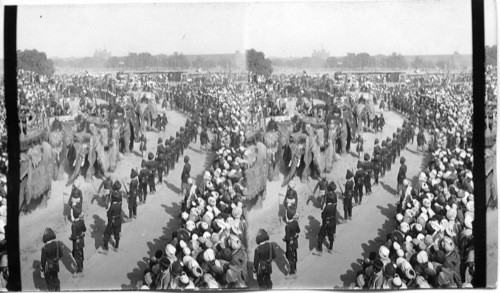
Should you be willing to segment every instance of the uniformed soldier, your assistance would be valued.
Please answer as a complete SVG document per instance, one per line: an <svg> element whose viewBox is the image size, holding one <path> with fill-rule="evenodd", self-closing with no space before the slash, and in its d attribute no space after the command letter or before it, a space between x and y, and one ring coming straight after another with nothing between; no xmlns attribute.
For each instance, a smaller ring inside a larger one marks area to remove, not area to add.
<svg viewBox="0 0 500 293"><path fill-rule="evenodd" d="M364 179L366 175L364 170L363 169L363 163L360 161L358 161L357 166L357 170L354 176L355 188L355 201L356 205L362 203Z"/></svg>
<svg viewBox="0 0 500 293"><path fill-rule="evenodd" d="M365 171L365 176L363 182L366 192L367 196L368 195L372 193L371 184L371 178L373 170L373 164L370 160L370 155L367 153L365 153L364 156L363 170Z"/></svg>
<svg viewBox="0 0 500 293"><path fill-rule="evenodd" d="M185 162L181 176L181 194L184 195L185 195L187 190L186 190L188 185L187 181L190 177L191 166L189 162L190 159L189 156L185 156L184 159L184 164Z"/></svg>
<svg viewBox="0 0 500 293"><path fill-rule="evenodd" d="M385 175L387 164L386 166L387 156L387 152L386 141L384 140L382 140L381 145L381 153L380 151L381 156L381 160L380 164L381 168L381 176L384 177Z"/></svg>
<svg viewBox="0 0 500 293"><path fill-rule="evenodd" d="M286 215L288 221L285 228L285 235L283 240L286 244L286 252L285 254L287 259L290 266L290 270L289 275L285 278L291 278L296 279L297 261L298 240L300 229L298 222L298 214L296 213L294 214L290 213Z"/></svg>
<svg viewBox="0 0 500 293"><path fill-rule="evenodd" d="M343 197L343 198L344 220L351 220L352 214L352 204L353 196L355 195L354 186L354 181L353 179L354 175L351 170L347 170L346 177L347 181L345 185L345 191Z"/></svg>
<svg viewBox="0 0 500 293"><path fill-rule="evenodd" d="M83 198L81 190L74 185L73 185L70 197L68 201L68 206L71 208L70 215L71 222L76 221L74 220L78 218L75 214L75 210L78 209L82 210L83 202Z"/></svg>
<svg viewBox="0 0 500 293"><path fill-rule="evenodd" d="M60 281L58 277L59 269L59 261L63 256L63 247L61 242L55 240L56 236L54 232L51 228L46 228L43 235L43 239L44 245L41 252L41 277L46 280L47 288L48 291L60 291Z"/></svg>
<svg viewBox="0 0 500 293"><path fill-rule="evenodd" d="M295 183L294 181L290 181L288 185L288 188L283 202L283 206L285 210L285 219L289 218L288 217L288 214L295 214L297 209L298 203L298 196L296 191L295 190Z"/></svg>
<svg viewBox="0 0 500 293"><path fill-rule="evenodd" d="M129 215L129 219L136 218L137 214L137 199L138 195L140 196L141 192L139 188L138 174L136 170L132 168L130 176L132 180L130 183L129 187L128 202Z"/></svg>
<svg viewBox="0 0 500 293"><path fill-rule="evenodd" d="M391 139L388 137L387 136L386 143L387 152L386 157L386 169L387 171L391 171L392 162L393 162L392 156L393 156Z"/></svg>
<svg viewBox="0 0 500 293"><path fill-rule="evenodd" d="M141 157L144 157L144 152L148 151L147 150L147 140L144 134L142 134L140 140L140 145Z"/></svg>
<svg viewBox="0 0 500 293"><path fill-rule="evenodd" d="M320 230L318 234L318 242L316 252L313 253L317 255L322 255L322 248L325 238L328 237L329 245L327 250L330 254L333 247L334 238L336 231L336 215L337 211L334 202L336 199L335 193L331 192L333 193L328 193L326 206L321 213L322 223Z"/></svg>
<svg viewBox="0 0 500 293"><path fill-rule="evenodd" d="M397 189L397 195L395 196L399 196L401 191L403 188L403 182L406 178L407 167L405 164L406 159L403 157L401 157L400 161L401 167L400 165L399 171L397 177L397 184L398 182Z"/></svg>
<svg viewBox="0 0 500 293"><path fill-rule="evenodd" d="M398 141L396 133L393 133L392 141L391 143L392 153L391 157L392 161L392 164L395 164L395 160L398 155L397 154L398 147L399 145L399 141Z"/></svg>
<svg viewBox="0 0 500 293"><path fill-rule="evenodd" d="M313 193L313 195L317 192L315 191L319 189L317 200L318 203L322 208L324 204L326 200L325 201L325 196L328 183L327 179L326 178L326 174L322 174L321 176L321 180L319 181L318 182L314 188Z"/></svg>
<svg viewBox="0 0 500 293"><path fill-rule="evenodd" d="M380 154L377 154L377 155L373 157L372 161L374 180L374 186L375 184L378 185L379 183L379 176L381 168L381 158Z"/></svg>
<svg viewBox="0 0 500 293"><path fill-rule="evenodd" d="M150 172L148 168L147 169L147 164L145 160L142 160L141 167L142 168L140 172L139 173L139 181L140 189L139 196L140 202L145 203L147 198L147 192L148 180L150 176Z"/></svg>
<svg viewBox="0 0 500 293"><path fill-rule="evenodd" d="M176 132L175 145L175 160L177 164L179 159L182 153L183 156L183 154L182 142L180 136L180 132Z"/></svg>
<svg viewBox="0 0 500 293"><path fill-rule="evenodd" d="M152 152L149 152L148 157L148 161L146 164L147 167L150 173L148 179L148 183L150 191L153 194L155 194L156 190L156 186L155 182L157 167L157 163Z"/></svg>
<svg viewBox="0 0 500 293"><path fill-rule="evenodd" d="M72 248L72 255L75 260L76 264L76 270L73 276L74 278L79 277L83 277L83 272L84 250L84 240L86 229L87 231L84 221L84 214L81 209L82 208L77 208L74 213L76 219L72 223L70 240L71 240L73 245Z"/></svg>
<svg viewBox="0 0 500 293"><path fill-rule="evenodd" d="M165 148L164 146L165 154L165 158L164 162L165 170L166 175L168 176L171 168L171 163L172 149L170 145L170 143L168 139L166 139L165 142Z"/></svg>
<svg viewBox="0 0 500 293"><path fill-rule="evenodd" d="M107 212L108 222L104 233L103 242L103 249L102 253L108 254L108 243L112 234L115 241L114 250L117 251L119 247L120 236L122 221L121 214L122 216L122 200L121 183L117 180L113 185L112 197L112 201L110 207Z"/></svg>
<svg viewBox="0 0 500 293"><path fill-rule="evenodd" d="M169 159L170 165L170 170L174 170L175 166L175 164L178 160L178 156L177 149L175 143L175 138L172 136L170 136L169 143L171 150L171 154Z"/></svg>
<svg viewBox="0 0 500 293"><path fill-rule="evenodd" d="M206 128L204 126L200 134L200 148L203 150L207 150L208 147L209 139Z"/></svg>
<svg viewBox="0 0 500 293"><path fill-rule="evenodd" d="M166 157L165 152L166 152L164 147L162 138L158 138L158 144L157 148L156 161L158 176L158 182L159 184L163 184L163 172L165 168L165 161Z"/></svg>
<svg viewBox="0 0 500 293"><path fill-rule="evenodd" d="M271 279L272 269L272 260L276 258L276 253L275 249L272 244L273 243L268 242L269 236L267 232L263 229L259 229L256 238L257 247L255 248L254 256L253 275L254 279L257 279L259 285L259 289L263 290L272 289L273 284Z"/></svg>

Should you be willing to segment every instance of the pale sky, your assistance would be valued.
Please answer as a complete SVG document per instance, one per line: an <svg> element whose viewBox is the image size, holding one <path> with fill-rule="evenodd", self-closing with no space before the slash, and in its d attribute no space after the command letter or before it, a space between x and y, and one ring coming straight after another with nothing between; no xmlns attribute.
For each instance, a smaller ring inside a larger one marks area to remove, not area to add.
<svg viewBox="0 0 500 293"><path fill-rule="evenodd" d="M95 50L104 47L115 56L123 56L131 52L148 52L152 54L171 54L175 51L187 54L206 54L229 53L254 48L272 57L310 56L314 49L323 48L335 56L344 56L347 52L377 54L388 54L398 52L407 55L432 54L452 54L455 50L462 54L470 54L472 50L472 36L470 0L434 0L398 1L350 1L271 3L195 3L67 5L18 6L18 49L36 49L46 52L49 57L75 57L92 56ZM496 10L493 0L485 0L486 44L495 44L496 37L496 18L493 14ZM0 26L3 32L3 10ZM3 41L0 50L3 56Z"/></svg>

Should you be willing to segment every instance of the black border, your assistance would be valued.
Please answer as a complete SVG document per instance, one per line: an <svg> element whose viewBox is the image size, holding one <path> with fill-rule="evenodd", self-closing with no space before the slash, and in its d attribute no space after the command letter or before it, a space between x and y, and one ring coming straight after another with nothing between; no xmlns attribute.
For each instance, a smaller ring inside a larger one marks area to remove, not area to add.
<svg viewBox="0 0 500 293"><path fill-rule="evenodd" d="M475 264L474 287L481 288L485 288L487 284L486 281L486 196L485 189L486 180L485 173L485 160L484 156L485 152L485 56L484 15L484 0L471 0L473 47L473 130L473 145L474 165L473 169L475 213L473 228L475 256Z"/></svg>
<svg viewBox="0 0 500 293"><path fill-rule="evenodd" d="M485 141L485 52L484 21L484 0L471 0L473 47L473 141L474 167L475 209L474 232L475 260L476 271L475 278L475 288L486 288L486 226L485 167L484 163ZM4 6L4 55L5 91L5 105L7 110L6 124L8 128L8 148L9 158L8 181L8 195L7 218L6 239L8 239L8 249L10 277L8 284L8 291L21 291L20 268L19 233L19 213L17 203L19 199L19 165L20 159L19 146L19 139L9 139L13 138L19 138L19 132L17 104L17 89L16 70L17 60L16 56L17 6Z"/></svg>
<svg viewBox="0 0 500 293"><path fill-rule="evenodd" d="M17 79L16 75L17 59L16 53L17 13L17 6L5 6L4 11L4 62L5 84L5 96L6 120L8 139L8 158L9 162L7 187L8 187L7 223L6 235L8 251L9 269L9 279L7 287L9 291L21 291L21 281L19 239L19 206L18 208L20 183L19 179L20 169L20 146L19 135L20 131L18 122L17 97Z"/></svg>

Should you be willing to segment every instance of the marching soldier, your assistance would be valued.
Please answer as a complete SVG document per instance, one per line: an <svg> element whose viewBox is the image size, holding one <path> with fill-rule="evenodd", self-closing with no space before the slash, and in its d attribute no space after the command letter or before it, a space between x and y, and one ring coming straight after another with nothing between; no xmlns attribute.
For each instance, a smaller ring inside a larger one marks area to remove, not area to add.
<svg viewBox="0 0 500 293"><path fill-rule="evenodd" d="M386 166L387 156L387 151L386 142L384 139L381 143L381 152L380 150L381 158L381 163L380 161L381 169L381 176L384 177L385 175L387 164Z"/></svg>
<svg viewBox="0 0 500 293"><path fill-rule="evenodd" d="M156 161L158 176L158 183L161 184L163 183L163 172L165 168L164 163L165 165L165 149L162 143L164 143L163 142L162 138L158 138L158 144L157 148Z"/></svg>
<svg viewBox="0 0 500 293"><path fill-rule="evenodd" d="M190 177L191 166L189 162L190 159L189 156L185 156L184 159L184 164L185 162L181 176L181 194L184 195L185 195L187 191L188 184L187 182Z"/></svg>
<svg viewBox="0 0 500 293"><path fill-rule="evenodd" d="M265 290L272 289L273 284L271 280L272 268L272 260L276 258L276 252L272 244L268 242L269 236L267 232L263 229L259 229L257 234L256 239L257 246L254 253L254 260L253 275L254 279L257 279L259 286L260 290Z"/></svg>
<svg viewBox="0 0 500 293"><path fill-rule="evenodd" d="M367 196L368 195L372 193L371 186L371 174L373 170L373 164L370 160L370 157L368 153L365 153L364 157L363 170L365 171L365 175L363 183L366 191Z"/></svg>
<svg viewBox="0 0 500 293"><path fill-rule="evenodd" d="M103 242L103 249L102 253L107 254L108 252L108 243L112 235L113 235L115 242L114 250L117 251L119 247L120 236L122 221L121 215L122 213L122 201L121 184L118 180L113 185L112 197L112 201L110 207L107 212L108 222L104 233Z"/></svg>
<svg viewBox="0 0 500 293"><path fill-rule="evenodd" d="M407 167L405 164L406 159L403 157L401 157L400 161L401 167L400 165L399 171L397 177L397 183L398 181L397 190L397 196L401 194L400 193L403 188L403 182L406 178Z"/></svg>
<svg viewBox="0 0 500 293"><path fill-rule="evenodd" d="M353 179L354 175L351 170L347 170L346 177L347 181L345 185L345 191L343 197L343 201L344 217L345 221L350 220L351 220L352 214L352 205L353 195L355 194L354 187L354 181Z"/></svg>
<svg viewBox="0 0 500 293"><path fill-rule="evenodd" d="M361 205L362 203L363 191L363 187L364 179L366 175L365 171L363 169L363 165L361 161L358 161L357 168L357 170L354 176L355 188L355 203Z"/></svg>
<svg viewBox="0 0 500 293"><path fill-rule="evenodd" d="M140 189L139 196L140 202L145 203L146 201L147 196L147 192L148 180L150 176L150 172L148 168L147 169L147 164L145 160L142 160L141 167L142 168L139 174L139 181Z"/></svg>
<svg viewBox="0 0 500 293"><path fill-rule="evenodd" d="M78 209L82 210L83 202L83 198L81 190L74 185L73 185L70 197L68 201L68 206L71 208L70 215L71 222L73 222L79 217L75 215L75 210Z"/></svg>
<svg viewBox="0 0 500 293"><path fill-rule="evenodd" d="M183 152L182 143L180 137L180 133L178 132L176 132L175 145L175 160L177 164L179 159L182 153L183 156Z"/></svg>
<svg viewBox="0 0 500 293"><path fill-rule="evenodd" d="M326 174L322 174L321 177L321 179L314 188L313 192L313 196L315 194L317 189L319 188L319 193L317 199L317 201L322 208L325 202L325 195L328 183L328 182L326 179Z"/></svg>
<svg viewBox="0 0 500 293"><path fill-rule="evenodd" d="M155 194L156 190L155 180L157 167L157 163L154 159L154 156L152 152L149 152L148 157L148 161L146 164L147 167L149 171L148 183L150 191L153 194Z"/></svg>
<svg viewBox="0 0 500 293"><path fill-rule="evenodd" d="M393 133L393 137L391 145L392 147L392 157L391 155L392 160L392 164L395 164L395 160L398 155L399 141L398 141L396 133Z"/></svg>
<svg viewBox="0 0 500 293"><path fill-rule="evenodd" d="M164 147L165 153L165 158L164 162L166 175L168 176L171 168L171 164L172 148L171 148L169 140L165 140L165 149Z"/></svg>
<svg viewBox="0 0 500 293"><path fill-rule="evenodd" d="M129 215L129 219L136 218L137 210L137 197L141 192L139 188L138 174L136 170L132 168L130 176L132 180L130 183L129 188L128 202Z"/></svg>
<svg viewBox="0 0 500 293"><path fill-rule="evenodd" d="M43 239L44 245L41 252L41 277L46 280L47 288L48 291L60 291L60 281L58 277L59 269L59 261L63 256L63 249L61 241L56 241L56 236L54 232L51 228L46 228L43 235Z"/></svg>
<svg viewBox="0 0 500 293"><path fill-rule="evenodd" d="M170 165L170 169L173 170L175 166L175 163L178 162L178 154L177 149L175 143L175 138L172 136L170 136L169 143L171 150L170 158L169 159Z"/></svg>
<svg viewBox="0 0 500 293"><path fill-rule="evenodd" d="M381 159L380 154L376 154L372 160L373 171L374 177L374 184L379 184L379 176L381 168Z"/></svg>
<svg viewBox="0 0 500 293"><path fill-rule="evenodd" d="M300 228L298 222L298 215L296 212L295 214L289 213L287 216L288 221L285 228L285 235L283 240L286 244L286 252L285 254L287 259L290 266L290 270L289 274L286 278L290 277L294 279L296 278L297 262L298 239L300 231Z"/></svg>
<svg viewBox="0 0 500 293"><path fill-rule="evenodd" d="M144 152L147 151L147 140L144 134L142 134L140 140L140 145L141 157L144 157Z"/></svg>
<svg viewBox="0 0 500 293"><path fill-rule="evenodd" d="M81 208L77 208L74 213L76 218L76 220L72 223L70 240L71 240L73 244L72 251L72 255L75 260L76 264L76 271L73 276L74 278L79 277L83 277L83 272L84 250L84 240L86 229L87 231L84 221L84 214L81 210Z"/></svg>
<svg viewBox="0 0 500 293"><path fill-rule="evenodd" d="M286 213L285 217L288 218L288 214L295 214L297 209L298 203L298 196L296 191L295 190L295 183L294 181L290 181L288 185L288 187L283 203L283 205L285 209L285 213Z"/></svg>
<svg viewBox="0 0 500 293"><path fill-rule="evenodd" d="M327 250L330 254L333 247L334 237L336 230L336 215L337 211L334 202L336 198L335 194L333 193L328 193L326 205L321 214L322 224L318 236L318 242L316 252L312 253L320 256L322 255L322 248L325 238L328 237L329 245Z"/></svg>
<svg viewBox="0 0 500 293"><path fill-rule="evenodd" d="M202 150L207 150L208 146L207 146L209 142L209 139L206 128L204 126L200 134L200 146Z"/></svg>
<svg viewBox="0 0 500 293"><path fill-rule="evenodd" d="M386 143L386 163L386 169L387 171L391 171L391 164L393 160L392 157L393 153L392 152L392 148L391 139L388 137L387 136Z"/></svg>

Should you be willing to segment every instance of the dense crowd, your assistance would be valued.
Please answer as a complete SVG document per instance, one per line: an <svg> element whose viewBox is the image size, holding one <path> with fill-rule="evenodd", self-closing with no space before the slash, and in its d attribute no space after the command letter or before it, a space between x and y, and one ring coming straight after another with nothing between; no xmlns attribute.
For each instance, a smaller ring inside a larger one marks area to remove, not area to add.
<svg viewBox="0 0 500 293"><path fill-rule="evenodd" d="M421 89L414 89L405 88L390 97L390 104L429 131L433 135L428 148L430 160L426 167L418 176L418 182L413 187L409 177L398 178L398 183L402 182L402 188L398 188L400 198L396 218L396 229L387 233L386 242L376 251L369 251L352 287L366 289L437 288L462 288L474 286L474 253L473 236L474 206L474 185L472 177L473 161L471 136L472 132L472 98L471 87L463 84ZM414 113L425 113L425 115L414 115Z"/></svg>

